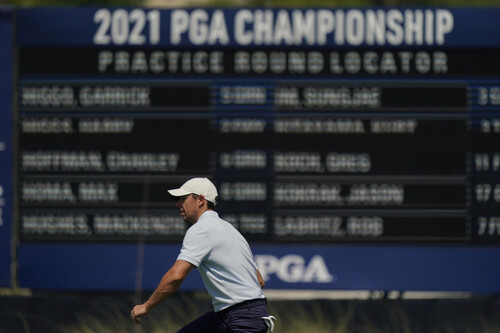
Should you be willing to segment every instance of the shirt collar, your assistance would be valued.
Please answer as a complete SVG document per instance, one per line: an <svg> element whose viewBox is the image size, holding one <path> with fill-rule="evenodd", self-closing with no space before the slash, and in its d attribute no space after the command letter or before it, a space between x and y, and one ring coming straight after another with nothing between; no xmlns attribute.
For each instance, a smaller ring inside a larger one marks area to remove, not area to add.
<svg viewBox="0 0 500 333"><path fill-rule="evenodd" d="M212 210L208 210L206 211L199 217L198 221L199 221L204 218L206 218L211 216L216 217L218 217L218 213L216 211Z"/></svg>

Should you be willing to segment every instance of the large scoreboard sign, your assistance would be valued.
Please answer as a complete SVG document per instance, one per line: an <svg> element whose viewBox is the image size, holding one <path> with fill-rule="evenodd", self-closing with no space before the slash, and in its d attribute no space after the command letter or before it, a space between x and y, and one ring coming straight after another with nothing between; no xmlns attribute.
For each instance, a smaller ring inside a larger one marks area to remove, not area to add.
<svg viewBox="0 0 500 333"><path fill-rule="evenodd" d="M52 8L19 10L17 14L18 65L17 72L17 182L21 270L20 283L33 288L129 289L135 286L136 258L145 241L145 288L153 288L161 270L150 263L166 256L164 269L174 260L186 228L166 191L195 176L210 177L217 185L220 196L217 211L250 240L271 286L337 289L373 289L458 290L499 292L500 237L500 9L399 8L395 9L221 9ZM101 276L89 283L75 277L90 270ZM313 270L308 279L293 276L296 267ZM52 278L51 269L64 273L65 277ZM99 264L88 257L95 251ZM120 273L123 283L113 283ZM375 270L381 279L370 279Z"/></svg>
<svg viewBox="0 0 500 333"><path fill-rule="evenodd" d="M13 137L12 125L13 121L12 116L13 68L12 70L13 56L13 43L12 14L10 11L0 8L0 104L0 287L10 286L12 282L12 272L11 268L13 228L12 227L13 197L12 148Z"/></svg>

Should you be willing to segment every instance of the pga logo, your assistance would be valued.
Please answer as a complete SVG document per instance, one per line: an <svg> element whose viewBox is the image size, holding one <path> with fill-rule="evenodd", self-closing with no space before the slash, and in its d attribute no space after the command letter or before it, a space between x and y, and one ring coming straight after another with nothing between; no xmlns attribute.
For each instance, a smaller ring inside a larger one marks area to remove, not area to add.
<svg viewBox="0 0 500 333"><path fill-rule="evenodd" d="M256 263L263 278L266 281L270 280L273 273L280 280L289 283L329 283L335 281L336 277L330 273L322 256L318 255L313 256L307 263L303 256L292 254L279 258L273 255L256 255L255 258Z"/></svg>

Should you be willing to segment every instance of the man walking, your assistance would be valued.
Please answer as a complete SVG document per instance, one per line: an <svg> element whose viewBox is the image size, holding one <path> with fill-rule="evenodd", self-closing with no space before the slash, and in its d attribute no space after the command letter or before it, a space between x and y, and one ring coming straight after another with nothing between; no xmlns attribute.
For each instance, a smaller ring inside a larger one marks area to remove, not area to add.
<svg viewBox="0 0 500 333"><path fill-rule="evenodd" d="M181 251L174 264L161 280L158 286L149 299L143 304L135 306L131 312L133 322L140 323L139 317L148 314L155 306L175 293L194 266L200 273L206 288L212 300L214 310L205 314L182 328L178 333L198 333L203 332L212 333L266 333L269 326L272 332L274 317L268 315L266 301L262 289L265 283L254 261L249 245L242 235L229 223L221 219L214 210L218 194L215 185L207 178L193 178L184 183L180 188L169 190L169 195L174 199L184 221L192 224L185 234Z"/></svg>

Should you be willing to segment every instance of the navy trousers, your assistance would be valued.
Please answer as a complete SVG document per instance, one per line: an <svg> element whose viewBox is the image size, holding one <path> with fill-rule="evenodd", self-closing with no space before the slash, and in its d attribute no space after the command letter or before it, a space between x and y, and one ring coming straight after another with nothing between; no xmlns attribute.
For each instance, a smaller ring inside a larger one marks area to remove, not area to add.
<svg viewBox="0 0 500 333"><path fill-rule="evenodd" d="M240 303L218 312L211 311L206 313L200 317L188 324L176 333L267 333L267 327L262 317L269 316L265 299L259 299L257 300L252 300Z"/></svg>

